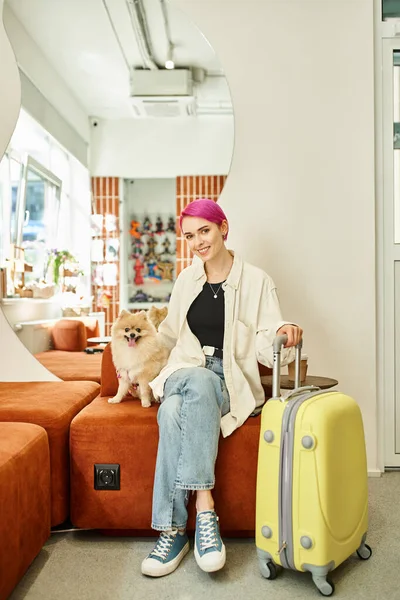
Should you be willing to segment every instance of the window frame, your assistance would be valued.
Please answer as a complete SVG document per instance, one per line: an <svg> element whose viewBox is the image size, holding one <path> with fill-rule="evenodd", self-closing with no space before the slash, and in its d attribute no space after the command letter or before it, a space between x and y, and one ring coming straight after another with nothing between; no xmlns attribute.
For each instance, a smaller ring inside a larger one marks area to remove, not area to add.
<svg viewBox="0 0 400 600"><path fill-rule="evenodd" d="M62 182L56 175L28 154L22 156L21 165L22 169L20 183L18 191L16 210L17 217L16 230L16 245L22 247L23 229L27 210L26 203L28 172L29 170L34 172L47 182L55 187L56 192L55 196L58 204L57 211L57 216L55 236L57 236L59 224L59 215L61 204Z"/></svg>

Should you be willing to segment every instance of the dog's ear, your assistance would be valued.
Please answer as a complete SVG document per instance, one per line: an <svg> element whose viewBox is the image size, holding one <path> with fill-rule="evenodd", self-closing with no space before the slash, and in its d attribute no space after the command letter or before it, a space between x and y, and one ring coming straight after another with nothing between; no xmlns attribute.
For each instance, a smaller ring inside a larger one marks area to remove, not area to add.
<svg viewBox="0 0 400 600"><path fill-rule="evenodd" d="M119 316L120 317L127 315L128 315L132 314L128 311L124 309L120 311Z"/></svg>

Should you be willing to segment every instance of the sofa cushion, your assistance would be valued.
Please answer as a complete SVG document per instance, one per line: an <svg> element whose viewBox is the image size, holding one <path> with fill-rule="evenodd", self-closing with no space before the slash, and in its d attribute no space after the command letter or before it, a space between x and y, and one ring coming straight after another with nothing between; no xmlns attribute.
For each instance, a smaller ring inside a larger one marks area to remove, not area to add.
<svg viewBox="0 0 400 600"><path fill-rule="evenodd" d="M149 532L151 525L152 491L158 442L157 405L153 404L151 408L142 408L138 399L125 400L119 404L108 404L108 397L98 397L72 420L70 432L71 481L71 519L75 526L84 528L125 529ZM221 436L216 468L216 484L214 495L222 531L231 535L254 535L256 482L260 416L246 420L245 424L224 440ZM121 487L119 491L94 490L94 467L96 463L115 463L120 465ZM193 529L195 521L193 502L189 509L188 529Z"/></svg>
<svg viewBox="0 0 400 600"><path fill-rule="evenodd" d="M99 385L93 382L63 382L20 382L10 383L0 382L0 422L9 421L33 423L41 426L46 430L49 441L51 468L51 521L53 526L63 522L69 514L69 431L70 423L74 416L95 398L99 392Z"/></svg>
<svg viewBox="0 0 400 600"><path fill-rule="evenodd" d="M56 350L49 350L51 351L41 352L34 355L40 363L56 376L65 381L92 381L100 383L102 357L101 353L87 354L84 352L71 352Z"/></svg>
<svg viewBox="0 0 400 600"><path fill-rule="evenodd" d="M98 321L95 317L82 317L80 320L84 323L86 330L86 339L100 336L100 329ZM93 346L98 345L94 342L88 342L86 346Z"/></svg>
<svg viewBox="0 0 400 600"><path fill-rule="evenodd" d="M85 324L80 320L62 319L53 325L51 332L53 349L72 352L79 352L84 350L87 345L87 336Z"/></svg>
<svg viewBox="0 0 400 600"><path fill-rule="evenodd" d="M104 350L102 354L101 375L101 396L107 396L111 397L115 395L118 389L118 381L116 373L116 369L113 363L112 358L111 347L111 343L109 343Z"/></svg>
<svg viewBox="0 0 400 600"><path fill-rule="evenodd" d="M0 541L0 599L7 598L33 560L37 555L50 534L50 465L48 437L44 429L36 425L25 423L0 423Z"/></svg>

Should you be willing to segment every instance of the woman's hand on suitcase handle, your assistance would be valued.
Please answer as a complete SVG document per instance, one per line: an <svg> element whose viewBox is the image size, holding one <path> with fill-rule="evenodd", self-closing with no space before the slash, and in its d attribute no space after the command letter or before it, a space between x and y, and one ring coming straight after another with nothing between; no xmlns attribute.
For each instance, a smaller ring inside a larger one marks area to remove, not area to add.
<svg viewBox="0 0 400 600"><path fill-rule="evenodd" d="M278 335L282 335L286 334L288 339L284 347L286 348L290 347L295 346L299 343L302 338L303 332L302 328L296 325L286 324L279 329L276 333Z"/></svg>

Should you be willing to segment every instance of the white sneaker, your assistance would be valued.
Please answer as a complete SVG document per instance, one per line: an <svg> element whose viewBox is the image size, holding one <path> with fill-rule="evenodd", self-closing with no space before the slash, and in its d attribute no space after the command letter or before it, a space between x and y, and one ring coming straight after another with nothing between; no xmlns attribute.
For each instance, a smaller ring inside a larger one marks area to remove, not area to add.
<svg viewBox="0 0 400 600"><path fill-rule="evenodd" d="M169 532L161 532L161 533L154 548L150 553L143 561L141 567L142 574L154 577L160 577L172 573L179 565L182 560L189 550L189 541L186 533L181 534L175 529Z"/></svg>
<svg viewBox="0 0 400 600"><path fill-rule="evenodd" d="M214 572L222 569L226 561L226 550L220 535L218 522L219 520L214 510L197 512L196 521L195 546L194 553L197 564L204 572Z"/></svg>

